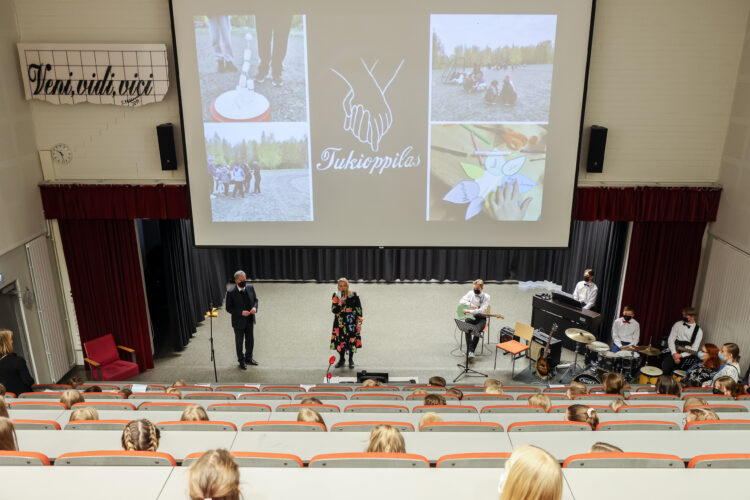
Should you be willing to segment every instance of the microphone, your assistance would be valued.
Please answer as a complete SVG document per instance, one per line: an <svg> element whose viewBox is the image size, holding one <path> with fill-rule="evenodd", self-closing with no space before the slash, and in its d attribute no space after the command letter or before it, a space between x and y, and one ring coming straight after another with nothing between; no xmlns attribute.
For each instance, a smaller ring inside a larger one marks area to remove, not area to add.
<svg viewBox="0 0 750 500"><path fill-rule="evenodd" d="M326 370L326 382L330 382L332 375L330 372L331 367L334 363L336 359L335 355L334 355L329 358L329 364Z"/></svg>

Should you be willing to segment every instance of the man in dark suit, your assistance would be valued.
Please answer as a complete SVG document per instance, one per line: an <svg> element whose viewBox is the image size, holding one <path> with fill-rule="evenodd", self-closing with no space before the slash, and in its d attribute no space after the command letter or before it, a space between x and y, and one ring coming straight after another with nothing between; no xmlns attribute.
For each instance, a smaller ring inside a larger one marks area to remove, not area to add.
<svg viewBox="0 0 750 500"><path fill-rule="evenodd" d="M226 310L232 315L232 326L235 332L236 350L240 368L246 371L248 363L257 367L258 362L253 359L252 355L254 344L253 329L258 306L258 299L255 293L253 285L246 282L246 273L239 269L234 275L236 286L227 292L226 301ZM244 355L243 352L243 339L245 344Z"/></svg>

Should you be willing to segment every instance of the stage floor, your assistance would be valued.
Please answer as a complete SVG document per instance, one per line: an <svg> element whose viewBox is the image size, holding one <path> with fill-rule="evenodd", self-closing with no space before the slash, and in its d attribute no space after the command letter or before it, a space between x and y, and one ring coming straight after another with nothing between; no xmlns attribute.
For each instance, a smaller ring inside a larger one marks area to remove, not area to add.
<svg viewBox="0 0 750 500"><path fill-rule="evenodd" d="M387 372L392 376L414 376L424 383L430 376L441 375L450 383L461 371L456 365L464 359L459 350L459 339L454 320L459 299L473 287L469 284L416 283L352 283L352 289L360 293L364 318L362 333L363 347L354 355L355 369L333 369L333 376L354 376L357 371ZM219 383L293 383L312 384L322 382L329 359L336 352L328 349L333 317L330 307L335 284L274 282L259 282L254 285L259 298L254 355L259 364L244 371L239 368L236 358L230 315L222 308L213 322L213 330ZM517 284L487 284L484 289L491 295L491 313L504 315L504 319L491 319L489 345L485 343L483 356L480 347L471 367L508 384L510 380L511 361L509 356L498 354L497 369L493 371L495 349L500 329L518 322L530 323L532 298L536 290L520 290ZM214 377L209 348L209 321L204 321L184 351L155 360L155 368L139 375L134 380L170 383L178 379L194 382L214 382ZM459 382L469 385L482 382L484 377L464 376ZM528 367L526 360L517 360L516 373ZM569 351L563 350L562 361L573 358Z"/></svg>

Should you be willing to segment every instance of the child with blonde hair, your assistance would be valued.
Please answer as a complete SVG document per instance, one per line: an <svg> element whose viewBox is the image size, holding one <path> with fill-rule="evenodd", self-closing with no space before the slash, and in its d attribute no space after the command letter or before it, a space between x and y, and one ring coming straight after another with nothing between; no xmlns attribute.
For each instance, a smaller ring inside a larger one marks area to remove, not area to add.
<svg viewBox="0 0 750 500"><path fill-rule="evenodd" d="M99 416L97 410L92 407L81 407L74 409L71 413L69 421L71 422L76 421L82 421L99 420Z"/></svg>
<svg viewBox="0 0 750 500"><path fill-rule="evenodd" d="M181 398L181 391L175 387L168 387L165 392L168 394L174 394Z"/></svg>
<svg viewBox="0 0 750 500"><path fill-rule="evenodd" d="M589 451L591 453L622 453L623 450L616 446L603 442L595 442L591 447Z"/></svg>
<svg viewBox="0 0 750 500"><path fill-rule="evenodd" d="M686 422L701 421L705 421L720 420L719 416L711 408L703 407L689 409L686 413Z"/></svg>
<svg viewBox="0 0 750 500"><path fill-rule="evenodd" d="M517 447L512 453L505 465L499 486L500 500L560 500L562 496L563 480L562 472L558 461L547 452L535 446L526 445Z"/></svg>
<svg viewBox="0 0 750 500"><path fill-rule="evenodd" d="M202 406L198 405L193 405L186 407L181 416L180 421L209 421L209 418L205 410Z"/></svg>
<svg viewBox="0 0 750 500"><path fill-rule="evenodd" d="M378 387L382 385L380 381L373 379L367 379L363 381L362 386L363 387Z"/></svg>
<svg viewBox="0 0 750 500"><path fill-rule="evenodd" d="M17 439L13 422L8 417L0 417L0 450L5 451L18 451Z"/></svg>
<svg viewBox="0 0 750 500"><path fill-rule="evenodd" d="M4 397L0 396L0 417L2 417L9 418L9 414L7 404Z"/></svg>
<svg viewBox="0 0 750 500"><path fill-rule="evenodd" d="M121 439L123 449L127 451L157 451L160 438L160 434L159 430L152 422L147 419L129 421L123 432Z"/></svg>
<svg viewBox="0 0 750 500"><path fill-rule="evenodd" d="M305 405L323 405L322 401L315 397L306 397L304 398L303 398L300 404Z"/></svg>
<svg viewBox="0 0 750 500"><path fill-rule="evenodd" d="M594 409L585 405L575 404L568 407L565 420L576 422L583 422L589 424L594 431L599 423L598 413Z"/></svg>
<svg viewBox="0 0 750 500"><path fill-rule="evenodd" d="M616 412L621 408L625 406L628 406L628 404L625 400L621 398L617 398L617 399L612 400L609 405L611 409L615 412Z"/></svg>
<svg viewBox="0 0 750 500"><path fill-rule="evenodd" d="M551 401L549 397L544 394L538 393L534 394L528 398L528 404L531 406L539 406L543 408L545 412L549 412L551 405Z"/></svg>
<svg viewBox="0 0 750 500"><path fill-rule="evenodd" d="M567 391L566 392L568 399L573 399L575 396L585 394L587 393L587 389L585 384L580 382L574 381L571 382Z"/></svg>
<svg viewBox="0 0 750 500"><path fill-rule="evenodd" d="M692 406L707 406L709 405L708 401L702 398L696 397L687 397L684 402L684 409L687 409Z"/></svg>
<svg viewBox="0 0 750 500"><path fill-rule="evenodd" d="M485 387L484 393L490 395L503 395L503 389L502 385L498 385L492 384L490 385Z"/></svg>
<svg viewBox="0 0 750 500"><path fill-rule="evenodd" d="M238 500L240 496L240 476L238 467L231 454L225 449L208 450L190 466L188 491L191 500L202 500L206 499L223 500Z"/></svg>
<svg viewBox="0 0 750 500"><path fill-rule="evenodd" d="M310 408L302 408L299 412L297 418L297 422L310 422L319 423L323 425L324 430L328 431L325 422L322 416L316 411Z"/></svg>
<svg viewBox="0 0 750 500"><path fill-rule="evenodd" d="M623 377L618 373L609 372L604 374L602 381L603 383L604 393L607 394L624 395L624 388L625 382Z"/></svg>
<svg viewBox="0 0 750 500"><path fill-rule="evenodd" d="M429 394L429 393L426 389L422 388L417 388L412 392L412 396L425 396Z"/></svg>
<svg viewBox="0 0 750 500"><path fill-rule="evenodd" d="M443 418L438 414L434 412L426 412L420 419L418 427L420 431L425 424L443 422Z"/></svg>
<svg viewBox="0 0 750 500"><path fill-rule="evenodd" d="M62 395L59 402L63 403L66 409L71 409L74 404L85 402L83 395L77 390L72 389L70 390L66 390Z"/></svg>
<svg viewBox="0 0 750 500"><path fill-rule="evenodd" d="M368 447L366 451L369 453L406 453L405 444L404 439L399 430L389 425L377 425L371 432Z"/></svg>

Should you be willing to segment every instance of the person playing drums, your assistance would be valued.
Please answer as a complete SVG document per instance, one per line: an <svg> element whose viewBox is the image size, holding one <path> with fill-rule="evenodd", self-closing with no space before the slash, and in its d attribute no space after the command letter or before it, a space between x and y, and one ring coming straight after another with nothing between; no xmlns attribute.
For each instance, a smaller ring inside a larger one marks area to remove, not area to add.
<svg viewBox="0 0 750 500"><path fill-rule="evenodd" d="M638 345L640 334L640 328L639 324L634 318L634 308L626 305L623 309L623 313L622 317L618 318L613 322L611 335L613 343L611 350L616 353L622 349L622 347L631 345L633 346Z"/></svg>
<svg viewBox="0 0 750 500"><path fill-rule="evenodd" d="M662 369L665 375L671 375L675 368L687 371L694 365L700 362L696 354L699 350L703 336L703 332L700 326L696 322L697 310L691 307L687 307L682 310L682 320L675 323L672 327L668 338L669 354L662 362Z"/></svg>

